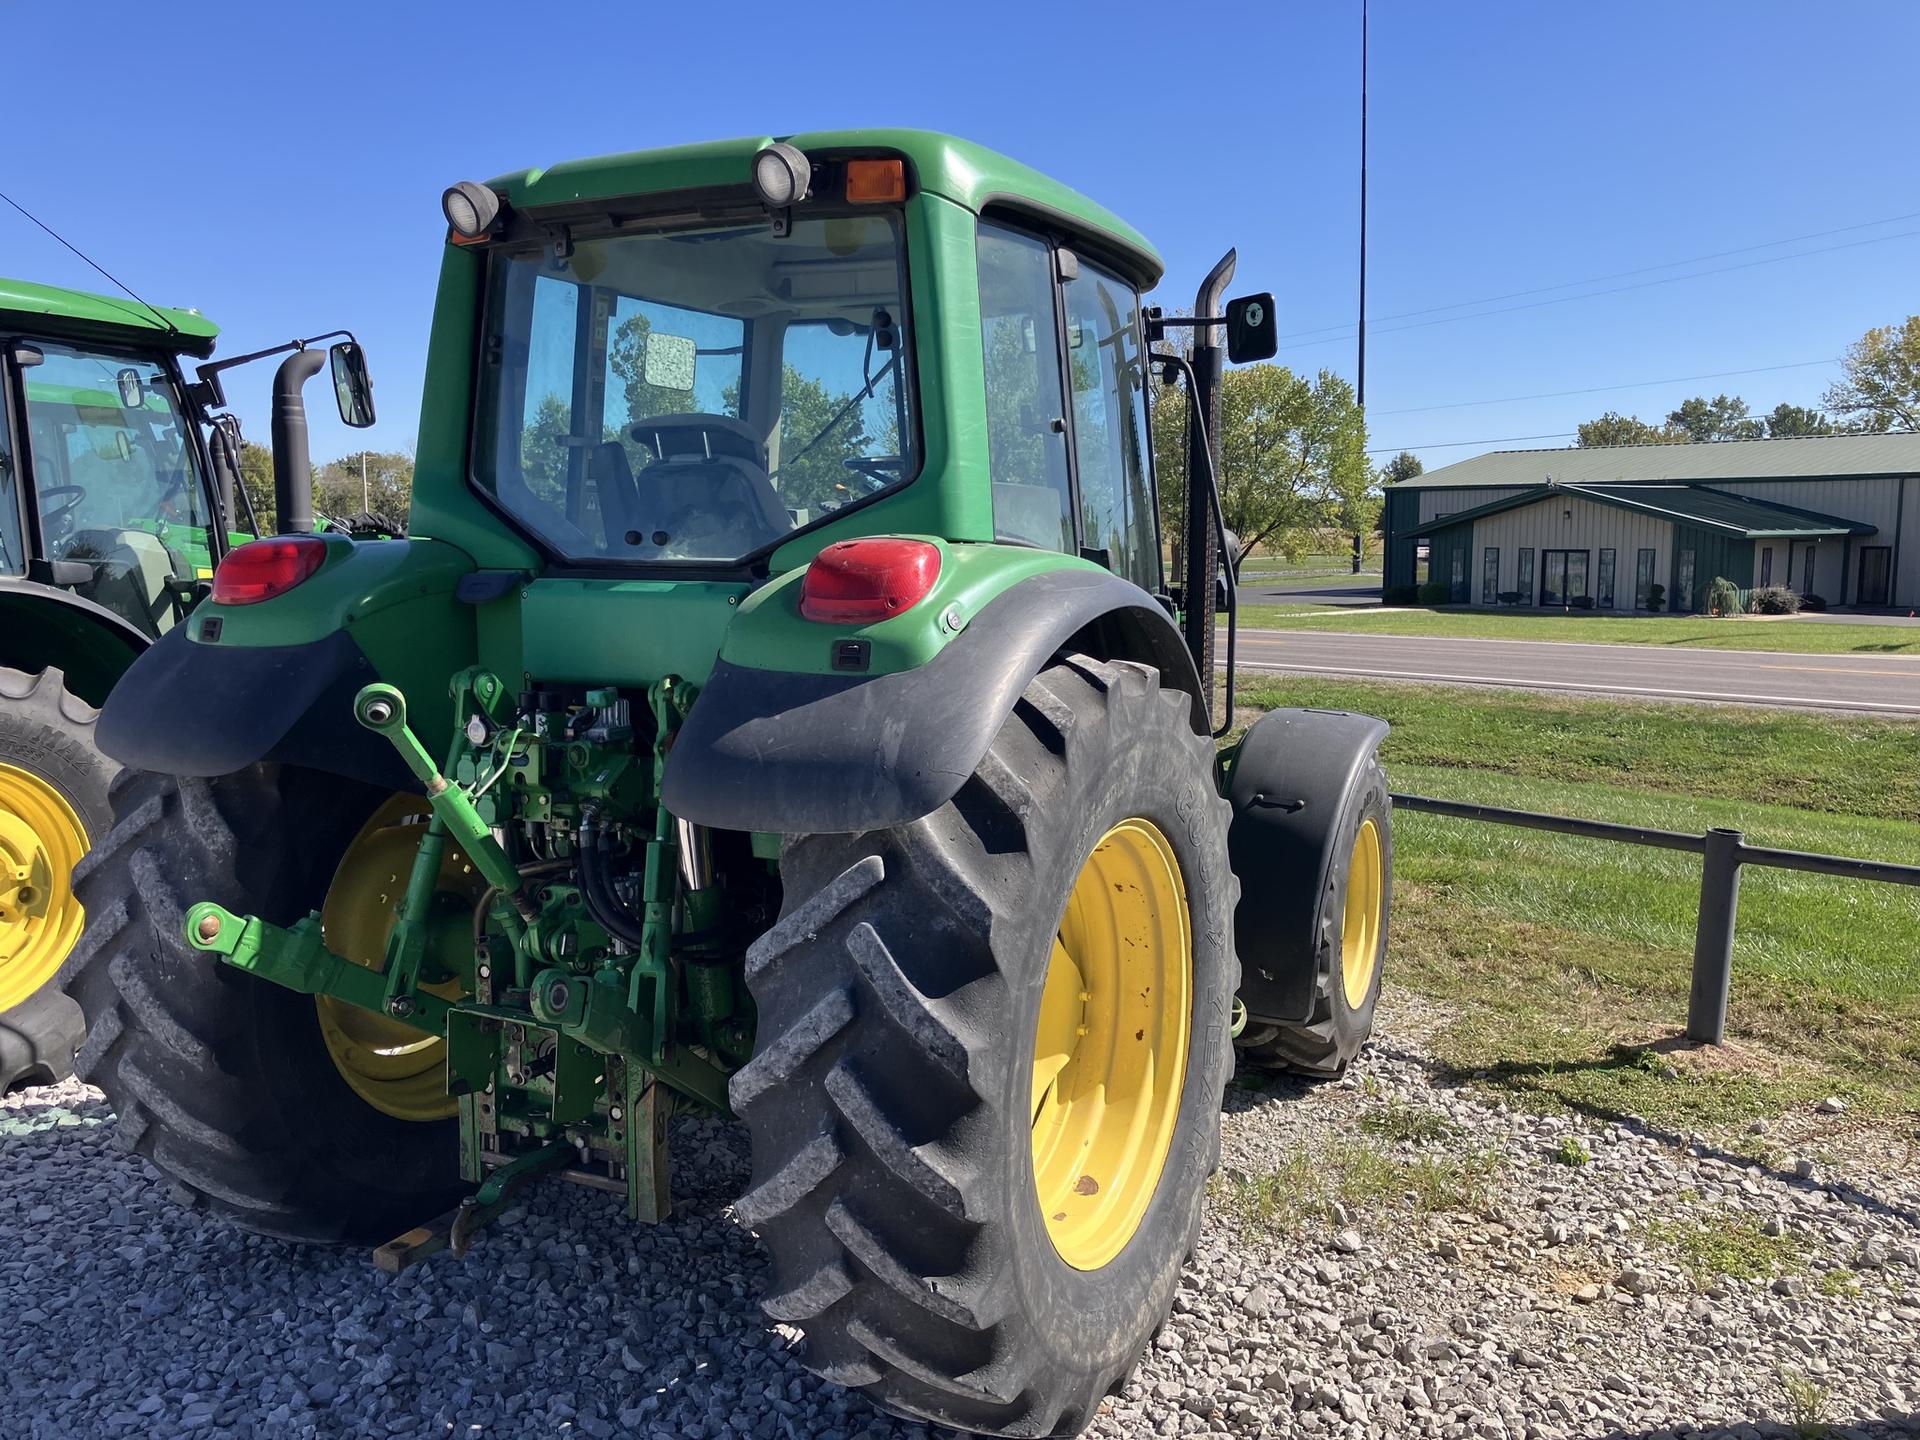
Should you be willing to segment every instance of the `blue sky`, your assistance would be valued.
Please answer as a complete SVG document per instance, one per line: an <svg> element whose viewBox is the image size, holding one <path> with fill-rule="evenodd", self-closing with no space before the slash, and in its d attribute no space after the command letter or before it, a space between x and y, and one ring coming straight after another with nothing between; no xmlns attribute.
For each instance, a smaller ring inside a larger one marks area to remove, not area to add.
<svg viewBox="0 0 1920 1440"><path fill-rule="evenodd" d="M9 113L31 118L8 154L3 187L154 302L197 306L225 327L225 353L347 325L368 344L381 409L371 445L412 447L443 226L437 196L447 183L580 156L730 135L876 123L948 128L1050 171L1121 212L1157 241L1171 268L1158 299L1179 305L1226 244L1239 247L1239 288L1277 294L1285 363L1352 374L1359 0L1178 8L1107 4L1054 13L1030 4L779 6L337 4L120 8L85 38L61 6L10 6L7 50L45 62L9 70ZM1373 0L1369 404L1372 444L1419 446L1430 467L1489 449L1454 442L1559 433L1611 406L1655 417L1692 392L1730 390L1760 409L1815 400L1845 344L1920 307L1920 115L1910 86L1920 10L1911 0L1544 4ZM0 210L0 271L98 289L97 277L9 211ZM1460 408L1459 403L1790 364L1796 369ZM313 386L316 459L358 447ZM232 387L251 436L267 439L265 369ZM1466 321L1436 307L1612 274L1617 280L1502 300ZM82 77L64 62L85 48L102 66Z"/></svg>

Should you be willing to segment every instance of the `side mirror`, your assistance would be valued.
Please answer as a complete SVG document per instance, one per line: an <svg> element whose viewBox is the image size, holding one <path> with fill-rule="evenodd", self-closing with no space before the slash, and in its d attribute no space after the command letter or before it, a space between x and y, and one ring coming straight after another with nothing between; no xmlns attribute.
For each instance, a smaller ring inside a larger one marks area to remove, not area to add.
<svg viewBox="0 0 1920 1440"><path fill-rule="evenodd" d="M1277 321L1272 294L1265 293L1231 299L1226 308L1229 359L1236 364L1270 359L1277 351Z"/></svg>
<svg viewBox="0 0 1920 1440"><path fill-rule="evenodd" d="M119 396L123 407L129 409L139 408L143 401L143 390L140 373L135 369L128 367L117 370L116 379Z"/></svg>
<svg viewBox="0 0 1920 1440"><path fill-rule="evenodd" d="M375 410L370 380L362 347L355 341L340 341L330 347L329 356L331 374L339 414L343 423L353 428L367 428L375 422Z"/></svg>

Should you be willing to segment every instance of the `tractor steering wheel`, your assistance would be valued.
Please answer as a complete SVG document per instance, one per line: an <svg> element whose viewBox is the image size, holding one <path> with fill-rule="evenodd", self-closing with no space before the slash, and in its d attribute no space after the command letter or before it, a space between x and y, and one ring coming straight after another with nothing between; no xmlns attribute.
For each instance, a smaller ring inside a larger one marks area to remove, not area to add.
<svg viewBox="0 0 1920 1440"><path fill-rule="evenodd" d="M40 488L38 495L41 506L41 523L43 531L48 532L50 538L56 523L67 521L73 511L86 498L87 492L84 487L76 485L59 485ZM49 503L63 499L67 502L48 509Z"/></svg>

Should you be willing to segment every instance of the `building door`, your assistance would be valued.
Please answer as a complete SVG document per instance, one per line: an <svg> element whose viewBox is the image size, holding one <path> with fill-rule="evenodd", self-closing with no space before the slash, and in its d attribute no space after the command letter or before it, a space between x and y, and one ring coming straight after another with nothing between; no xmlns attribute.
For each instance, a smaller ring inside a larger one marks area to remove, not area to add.
<svg viewBox="0 0 1920 1440"><path fill-rule="evenodd" d="M1656 563L1656 550L1642 547L1637 553L1636 574L1635 610L1649 610Z"/></svg>
<svg viewBox="0 0 1920 1440"><path fill-rule="evenodd" d="M1891 547L1863 547L1861 554L1861 564L1858 584L1857 603L1862 605L1883 606L1891 604Z"/></svg>
<svg viewBox="0 0 1920 1440"><path fill-rule="evenodd" d="M1818 542L1790 542L1787 585L1802 595L1817 594L1816 587Z"/></svg>
<svg viewBox="0 0 1920 1440"><path fill-rule="evenodd" d="M1544 606L1567 606L1574 600L1588 595L1587 575L1589 552L1584 550L1544 550L1541 556L1542 573L1540 603Z"/></svg>
<svg viewBox="0 0 1920 1440"><path fill-rule="evenodd" d="M1773 548L1769 546L1761 547L1758 582L1759 588L1766 588L1772 586L1773 554Z"/></svg>

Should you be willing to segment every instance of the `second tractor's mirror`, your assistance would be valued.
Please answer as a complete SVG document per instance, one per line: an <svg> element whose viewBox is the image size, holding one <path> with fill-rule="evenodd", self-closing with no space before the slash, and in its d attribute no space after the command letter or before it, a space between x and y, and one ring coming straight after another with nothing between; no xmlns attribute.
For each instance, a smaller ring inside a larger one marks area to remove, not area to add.
<svg viewBox="0 0 1920 1440"><path fill-rule="evenodd" d="M116 376L118 392L123 407L129 409L139 408L144 398L141 378L139 373L135 368L127 367L118 370Z"/></svg>
<svg viewBox="0 0 1920 1440"><path fill-rule="evenodd" d="M354 428L367 428L375 422L375 410L370 380L362 347L352 341L342 341L331 346L329 354L331 373L339 414L345 424Z"/></svg>
<svg viewBox="0 0 1920 1440"><path fill-rule="evenodd" d="M697 352L696 342L692 338L651 331L646 337L643 365L643 379L647 385L689 393L694 389Z"/></svg>
<svg viewBox="0 0 1920 1440"><path fill-rule="evenodd" d="M1240 297L1229 301L1226 308L1229 359L1236 364L1269 359L1277 352L1277 323L1272 294L1264 293Z"/></svg>

